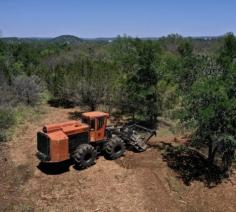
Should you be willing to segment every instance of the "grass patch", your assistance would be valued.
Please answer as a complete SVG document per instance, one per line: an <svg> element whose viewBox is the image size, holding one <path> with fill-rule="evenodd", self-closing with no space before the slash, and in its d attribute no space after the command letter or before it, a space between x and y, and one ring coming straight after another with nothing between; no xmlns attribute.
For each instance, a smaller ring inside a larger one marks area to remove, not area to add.
<svg viewBox="0 0 236 212"><path fill-rule="evenodd" d="M19 106L14 109L16 120L16 124L22 124L26 122L27 121L31 121L36 120L44 113L44 109L43 111L42 107L33 107L21 105L22 106Z"/></svg>
<svg viewBox="0 0 236 212"><path fill-rule="evenodd" d="M5 109L1 108L0 111L0 142L6 142L10 135L10 130L11 128L16 122L15 114L14 114L13 110L9 109Z"/></svg>
<svg viewBox="0 0 236 212"><path fill-rule="evenodd" d="M34 107L28 106L20 105L14 108L1 108L0 111L0 142L5 142L11 139L17 127L22 124L29 121L30 122L36 120L38 120L40 117L44 112L42 108L43 107Z"/></svg>

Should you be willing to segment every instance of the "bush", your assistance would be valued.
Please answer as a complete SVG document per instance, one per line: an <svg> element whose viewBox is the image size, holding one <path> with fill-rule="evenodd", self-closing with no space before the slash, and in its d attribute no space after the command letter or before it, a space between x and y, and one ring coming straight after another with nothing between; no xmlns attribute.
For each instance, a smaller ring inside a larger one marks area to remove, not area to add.
<svg viewBox="0 0 236 212"><path fill-rule="evenodd" d="M33 106L40 102L43 90L43 86L39 77L35 76L30 76L20 75L15 78L13 82L13 87L16 97L17 102L20 103Z"/></svg>
<svg viewBox="0 0 236 212"><path fill-rule="evenodd" d="M1 85L0 86L0 97L1 95L0 102L0 107L6 107L11 106L16 104L16 99L14 95L14 93L11 87L7 85L3 84Z"/></svg>
<svg viewBox="0 0 236 212"><path fill-rule="evenodd" d="M4 72L0 70L0 98L1 96L0 101L0 106L1 108L6 107L6 108L10 106L15 104L16 102L13 90L12 89L7 83L7 79L5 77L3 73Z"/></svg>

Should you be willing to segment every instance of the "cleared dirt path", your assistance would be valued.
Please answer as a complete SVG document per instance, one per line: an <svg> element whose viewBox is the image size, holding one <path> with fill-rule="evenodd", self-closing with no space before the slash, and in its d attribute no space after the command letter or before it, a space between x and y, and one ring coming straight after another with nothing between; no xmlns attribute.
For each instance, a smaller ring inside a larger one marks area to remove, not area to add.
<svg viewBox="0 0 236 212"><path fill-rule="evenodd" d="M9 211L162 211L223 211L236 211L236 187L231 183L221 184L215 188L211 189L205 188L202 184L197 182L189 186L185 186L166 165L163 161L160 150L152 148L143 153L126 152L125 156L115 161L106 160L102 156L97 160L96 164L88 169L81 171L76 170L71 162L67 161L60 166L56 167L47 167L39 165L39 161L35 158L36 144L36 132L41 129L44 124L59 122L68 120L70 111L74 113L75 109L65 109L46 107L44 116L38 120L32 120L25 124L19 127L14 140L9 143L5 150L5 154L0 157L0 164L3 171L0 175L0 187L1 191L0 198L0 211L4 210Z"/></svg>

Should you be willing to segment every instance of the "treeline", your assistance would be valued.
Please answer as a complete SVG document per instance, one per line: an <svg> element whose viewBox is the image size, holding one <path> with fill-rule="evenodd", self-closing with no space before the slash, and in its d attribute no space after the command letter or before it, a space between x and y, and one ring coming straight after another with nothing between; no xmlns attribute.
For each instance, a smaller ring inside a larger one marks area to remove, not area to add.
<svg viewBox="0 0 236 212"><path fill-rule="evenodd" d="M14 108L18 105L40 105L41 101L46 99L55 104L65 106L71 106L75 105L86 106L93 110L102 105L110 112L115 110L139 120L147 121L156 125L158 115L177 120L185 127L191 128L193 135L192 140L196 145L204 144L208 146L209 152L208 156L210 163L214 161L215 154L220 151L227 167L231 164L234 156L236 129L236 95L235 91L236 75L236 37L230 33L221 38L212 40L185 38L178 35L172 35L156 40L143 40L126 37L119 37L112 42L102 42L84 41L73 45L67 42L55 43L39 42L25 43L0 41L0 85L1 89L0 112L0 125L1 131L0 140L6 140L5 132L14 122Z"/></svg>

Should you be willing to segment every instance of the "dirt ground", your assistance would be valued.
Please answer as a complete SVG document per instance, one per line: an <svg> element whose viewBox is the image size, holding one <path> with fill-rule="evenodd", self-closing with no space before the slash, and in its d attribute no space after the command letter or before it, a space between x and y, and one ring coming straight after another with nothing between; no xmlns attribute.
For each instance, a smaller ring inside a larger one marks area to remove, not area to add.
<svg viewBox="0 0 236 212"><path fill-rule="evenodd" d="M194 182L189 186L184 185L181 179L177 178L176 173L167 166L162 157L161 152L158 148L151 148L143 153L135 153L131 151L127 151L123 157L115 161L109 161L100 156L95 165L85 170L81 171L76 170L71 162L67 161L58 166L44 166L39 163L35 156L36 146L36 132L41 129L44 124L59 122L68 120L70 111L74 113L75 109L65 109L46 107L46 111L39 120L32 120L18 127L15 138L6 145L1 147L0 164L1 169L0 176L0 211L154 211L161 212L170 211L174 212L181 211L191 212L206 211L225 211L230 212L236 211L236 177L232 176L230 181L224 182L213 188L209 189L199 182ZM170 142L177 142L172 135L166 136L162 129L162 135L160 132L155 140L151 140L154 144L161 141Z"/></svg>

